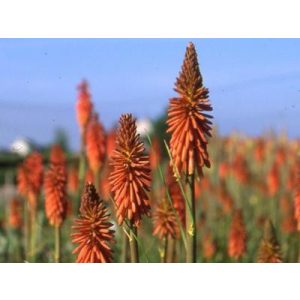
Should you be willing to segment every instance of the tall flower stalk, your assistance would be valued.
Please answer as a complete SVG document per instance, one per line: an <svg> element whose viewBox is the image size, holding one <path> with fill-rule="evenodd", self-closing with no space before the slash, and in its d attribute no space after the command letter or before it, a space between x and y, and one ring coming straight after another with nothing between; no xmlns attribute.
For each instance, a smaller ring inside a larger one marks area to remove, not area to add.
<svg viewBox="0 0 300 300"><path fill-rule="evenodd" d="M300 155L297 159L294 177L295 178L294 195L294 217L297 223L297 230L300 231Z"/></svg>
<svg viewBox="0 0 300 300"><path fill-rule="evenodd" d="M45 211L50 225L54 227L54 242L55 247L54 252L54 261L58 263L61 259L61 228L62 224L66 217L67 213L68 204L67 199L67 172L66 170L64 153L60 147L56 145L54 145L51 150L50 166L45 175L44 190L45 188Z"/></svg>
<svg viewBox="0 0 300 300"><path fill-rule="evenodd" d="M76 105L76 112L77 120L80 131L80 141L81 139L80 147L80 151L79 174L79 182L80 190L82 190L84 183L84 178L86 170L85 144L87 127L91 117L93 109L93 105L91 100L91 96L89 92L88 82L84 80L78 85L78 99Z"/></svg>
<svg viewBox="0 0 300 300"><path fill-rule="evenodd" d="M90 169L93 171L94 179L94 185L98 190L99 184L99 180L100 170L103 166L105 157L105 146L106 140L104 128L99 119L97 114L94 113L87 127L86 134L86 153Z"/></svg>
<svg viewBox="0 0 300 300"><path fill-rule="evenodd" d="M292 176L294 178L293 182L294 182L293 186L294 192L294 218L296 222L298 234L298 248L299 246L299 242L300 242L299 238L300 234L299 235L300 227L300 152L299 152L297 157L295 169ZM298 255L300 258L300 252L298 249Z"/></svg>
<svg viewBox="0 0 300 300"><path fill-rule="evenodd" d="M36 217L38 202L39 197L43 181L43 160L41 154L37 152L32 152L25 160L19 168L17 176L18 186L18 190L21 195L25 197L24 213L25 231L25 237L26 259L28 261L34 262L36 253Z"/></svg>
<svg viewBox="0 0 300 300"><path fill-rule="evenodd" d="M246 253L247 248L247 237L245 225L242 210L239 209L234 212L232 221L229 233L228 244L228 256L234 259L237 260L241 259L244 254Z"/></svg>
<svg viewBox="0 0 300 300"><path fill-rule="evenodd" d="M170 262L173 260L173 256L174 248L170 246L174 245L173 241L179 238L180 235L179 228L174 210L172 208L166 199L164 198L155 210L153 217L154 228L153 231L153 235L158 237L161 240L163 240L164 246L162 252L161 258L162 258L161 262Z"/></svg>
<svg viewBox="0 0 300 300"><path fill-rule="evenodd" d="M22 237L22 233L21 230L23 226L23 222L22 215L21 210L22 212L22 207L21 203L17 197L13 197L10 202L9 204L9 208L8 223L11 230L13 231L17 238L16 242L17 246L16 252L16 256L17 260L22 259L23 249L21 242Z"/></svg>
<svg viewBox="0 0 300 300"><path fill-rule="evenodd" d="M131 114L123 114L119 121L119 126L116 137L116 147L111 157L111 164L112 170L109 177L111 187L111 191L113 195L116 208L116 215L118 223L122 225L125 220L129 231L128 235L131 255L131 262L139 262L139 258L137 238L137 229L140 225L141 219L144 214L149 215L150 211L150 207L148 195L150 188L151 181L149 156L145 154L145 150L144 145L141 141L139 135L137 134L136 121Z"/></svg>
<svg viewBox="0 0 300 300"><path fill-rule="evenodd" d="M167 132L171 133L170 148L173 161L180 174L184 173L186 181L187 206L186 215L186 235L187 243L186 262L196 262L197 255L196 252L196 243L197 239L196 226L195 183L196 171L199 176L203 176L202 167L210 167L210 162L207 147L208 142L207 137L211 137L211 116L204 112L212 110L208 97L208 89L203 86L203 82L198 63L196 50L194 46L191 42L187 47L181 71L176 81L174 90L178 93L178 97L170 99L170 103L168 111L168 118L167 122L168 128Z"/></svg>

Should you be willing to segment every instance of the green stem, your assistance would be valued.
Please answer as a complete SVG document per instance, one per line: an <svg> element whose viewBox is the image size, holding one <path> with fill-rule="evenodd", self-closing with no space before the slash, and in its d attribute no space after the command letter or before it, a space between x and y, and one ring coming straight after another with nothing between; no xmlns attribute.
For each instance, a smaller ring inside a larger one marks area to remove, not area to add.
<svg viewBox="0 0 300 300"><path fill-rule="evenodd" d="M195 179L194 174L190 174L192 175L187 175L187 199L189 206L191 209L191 214L187 209L186 212L186 229L187 243L186 262L191 263L197 262L196 261L196 236L195 215L195 192L194 185Z"/></svg>
<svg viewBox="0 0 300 300"><path fill-rule="evenodd" d="M31 225L30 244L30 260L31 262L35 262L36 250L36 210L35 208L31 208L30 214L31 218L30 217Z"/></svg>
<svg viewBox="0 0 300 300"><path fill-rule="evenodd" d="M186 238L185 234L184 229L181 222L177 211L174 207L169 190L168 186L167 185L165 177L162 170L161 164L158 164L158 170L162 184L164 185L166 190L167 200L168 200L173 212L174 212L176 218L180 231L184 246L186 250ZM169 155L171 161L172 161L172 157L169 150L167 143L164 140L165 145ZM148 140L151 147L152 147L152 144L151 139L149 135L147 135Z"/></svg>
<svg viewBox="0 0 300 300"><path fill-rule="evenodd" d="M30 222L29 213L28 200L25 200L24 209L24 242L25 258L27 262L30 260L30 249L29 245L30 237Z"/></svg>
<svg viewBox="0 0 300 300"><path fill-rule="evenodd" d="M300 263L300 232L297 232L296 235L297 238L296 243L298 252L297 253L297 262Z"/></svg>
<svg viewBox="0 0 300 300"><path fill-rule="evenodd" d="M172 263L174 262L175 254L175 250L176 240L174 238L170 237L168 237L167 253L167 257L166 262L168 263Z"/></svg>
<svg viewBox="0 0 300 300"><path fill-rule="evenodd" d="M191 217L192 213L192 209L188 200L187 201L187 196L182 183L181 181L181 177L179 173L178 169L173 159L169 148L166 142L164 140L166 148L172 164L173 167L174 165L175 176L180 188L181 192L186 204L188 211Z"/></svg>
<svg viewBox="0 0 300 300"><path fill-rule="evenodd" d="M165 263L167 262L167 257L168 241L168 237L166 237L168 236L164 237L164 247L162 259L162 262Z"/></svg>
<svg viewBox="0 0 300 300"><path fill-rule="evenodd" d="M85 131L84 129L81 135L81 141L80 152L79 171L79 195L82 190L83 190L84 184L85 175L86 171L86 167L85 148ZM78 211L78 209L80 206L80 197L78 197L78 203L75 204L77 204L76 211Z"/></svg>
<svg viewBox="0 0 300 300"><path fill-rule="evenodd" d="M55 252L54 259L55 263L59 263L60 261L61 244L61 233L60 226L55 226L54 231L55 229Z"/></svg>
<svg viewBox="0 0 300 300"><path fill-rule="evenodd" d="M122 244L121 261L122 263L126 263L127 261L127 257L128 243L128 239L124 231L122 234Z"/></svg>
<svg viewBox="0 0 300 300"><path fill-rule="evenodd" d="M94 185L96 189L98 192L99 194L99 187L100 175L100 171L98 170L99 171L95 171L94 174Z"/></svg>
<svg viewBox="0 0 300 300"><path fill-rule="evenodd" d="M137 236L137 228L132 223L129 229L130 233L129 234L129 243L130 247L131 263L138 263L139 261L138 245L137 242L136 238Z"/></svg>
<svg viewBox="0 0 300 300"><path fill-rule="evenodd" d="M299 252L299 245L298 232L296 232L292 234L293 238L293 247L294 251L293 251L294 253L292 262L298 262Z"/></svg>
<svg viewBox="0 0 300 300"><path fill-rule="evenodd" d="M137 234L134 233L134 231L131 232L131 233L137 244L140 248L142 253L142 256L145 256L146 262L150 262L149 258L147 254L147 252L144 248L142 242L141 244L141 240L138 238ZM129 239L131 239L130 234L128 232L131 226L129 222L125 219L124 222L123 229L126 234L127 235ZM114 200L110 195L109 198L115 206L116 208L116 205ZM137 231L135 232L137 233Z"/></svg>
<svg viewBox="0 0 300 300"><path fill-rule="evenodd" d="M274 226L278 227L279 225L278 207L278 200L277 196L274 196L272 200L273 211L274 217Z"/></svg>
<svg viewBox="0 0 300 300"><path fill-rule="evenodd" d="M80 154L79 171L79 177L80 185L84 184L83 183L84 178L85 174L85 156L84 137L86 135L82 134L81 141Z"/></svg>

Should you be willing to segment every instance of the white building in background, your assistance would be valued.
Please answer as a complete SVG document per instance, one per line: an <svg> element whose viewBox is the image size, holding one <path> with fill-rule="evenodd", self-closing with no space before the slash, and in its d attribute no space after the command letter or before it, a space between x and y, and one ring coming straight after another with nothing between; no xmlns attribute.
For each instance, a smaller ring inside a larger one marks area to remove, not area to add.
<svg viewBox="0 0 300 300"><path fill-rule="evenodd" d="M18 138L11 144L10 149L10 151L13 153L15 153L21 156L27 156L29 153L31 149L31 145L29 141L25 138Z"/></svg>
<svg viewBox="0 0 300 300"><path fill-rule="evenodd" d="M136 123L137 127L137 133L141 135L142 136L144 136L148 135L153 131L153 127L152 122L148 119L138 119Z"/></svg>

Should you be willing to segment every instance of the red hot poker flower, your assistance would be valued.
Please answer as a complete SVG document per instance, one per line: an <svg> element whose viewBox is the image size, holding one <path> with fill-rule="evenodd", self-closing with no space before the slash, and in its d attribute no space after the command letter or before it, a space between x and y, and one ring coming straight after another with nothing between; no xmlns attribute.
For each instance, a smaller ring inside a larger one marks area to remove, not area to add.
<svg viewBox="0 0 300 300"><path fill-rule="evenodd" d="M136 127L136 121L131 114L125 114L121 116L119 123L120 125L117 133L116 148L112 156L111 161L112 171L109 178L112 192L114 196L117 211L116 212L118 223L121 224L127 218L138 227L143 214L149 215L150 207L147 191L149 191L151 182L150 175L150 167L149 156L144 154L145 149L143 144L140 140Z"/></svg>
<svg viewBox="0 0 300 300"><path fill-rule="evenodd" d="M179 238L179 228L174 210L172 208L169 204L166 199L164 199L155 210L153 217L154 226L153 235L156 235L160 239L171 237L174 239Z"/></svg>
<svg viewBox="0 0 300 300"><path fill-rule="evenodd" d="M91 100L91 97L88 88L88 83L84 80L78 87L79 92L78 96L78 100L76 106L77 119L79 127L80 127L81 131L84 131L87 125L91 115L93 107Z"/></svg>
<svg viewBox="0 0 300 300"><path fill-rule="evenodd" d="M20 201L16 198L13 198L10 203L9 218L9 223L12 228L17 229L21 228L22 224L22 220L21 209L22 209Z"/></svg>
<svg viewBox="0 0 300 300"><path fill-rule="evenodd" d="M98 118L97 114L94 114L91 120L88 125L86 133L86 151L87 157L89 164L90 167L94 173L97 173L102 166L104 162L105 156L105 146L106 141L105 132L103 127Z"/></svg>
<svg viewBox="0 0 300 300"><path fill-rule="evenodd" d="M53 164L65 164L66 160L64 152L60 145L56 144L51 147L50 156L50 163Z"/></svg>
<svg viewBox="0 0 300 300"><path fill-rule="evenodd" d="M230 230L228 245L228 255L233 258L238 259L242 257L242 256L246 251L246 243L247 239L245 226L243 218L243 215L241 210L237 210L234 214Z"/></svg>
<svg viewBox="0 0 300 300"><path fill-rule="evenodd" d="M151 170L156 170L161 161L161 153L158 139L156 138L154 138L152 142L152 148L151 146L150 151L149 155L150 159Z"/></svg>
<svg viewBox="0 0 300 300"><path fill-rule="evenodd" d="M62 149L59 145L53 145L51 149L50 158L50 166L48 170L45 175L44 189L45 191L45 209L46 215L51 225L57 227L61 226L66 217L68 209L67 188L67 174L65 162L66 162L65 155Z"/></svg>
<svg viewBox="0 0 300 300"><path fill-rule="evenodd" d="M294 216L297 223L297 228L299 232L300 230L300 158L297 162L297 172L295 182L295 187L294 204Z"/></svg>
<svg viewBox="0 0 300 300"><path fill-rule="evenodd" d="M274 163L274 164L268 174L267 178L268 192L271 197L276 196L274 195L278 192L280 185L280 174L277 163Z"/></svg>
<svg viewBox="0 0 300 300"><path fill-rule="evenodd" d="M203 86L201 74L199 68L196 51L194 46L191 42L187 47L184 60L181 71L175 85L175 90L179 95L179 97L170 99L170 103L168 111L168 118L167 122L168 128L167 132L171 133L170 150L175 164L180 172L182 171L189 175L193 174L196 167L200 176L201 175L203 166L210 167L210 162L207 147L208 142L207 137L211 137L211 127L212 123L209 119L213 117L204 112L212 110L208 97L208 89Z"/></svg>
<svg viewBox="0 0 300 300"><path fill-rule="evenodd" d="M37 152L32 152L25 160L19 168L18 171L17 182L18 180L18 189L19 193L28 199L29 206L33 209L35 209L37 202L37 198L40 192L42 186L43 180L43 160L41 154Z"/></svg>
<svg viewBox="0 0 300 300"><path fill-rule="evenodd" d="M78 172L77 168L73 167L70 167L68 171L68 191L73 194L77 192L79 185L79 181Z"/></svg>
<svg viewBox="0 0 300 300"><path fill-rule="evenodd" d="M204 237L203 246L203 255L205 259L209 260L215 255L216 251L216 243L210 231L207 231Z"/></svg>
<svg viewBox="0 0 300 300"><path fill-rule="evenodd" d="M79 245L74 249L73 253L77 254L76 262L81 263L101 263L112 262L112 250L109 244L114 241L114 230L111 229L112 225L109 221L109 215L103 201L99 197L93 184L89 183L85 187L84 193L82 197L80 212L80 217L76 219L73 227L72 225L73 232L71 236L73 243Z"/></svg>

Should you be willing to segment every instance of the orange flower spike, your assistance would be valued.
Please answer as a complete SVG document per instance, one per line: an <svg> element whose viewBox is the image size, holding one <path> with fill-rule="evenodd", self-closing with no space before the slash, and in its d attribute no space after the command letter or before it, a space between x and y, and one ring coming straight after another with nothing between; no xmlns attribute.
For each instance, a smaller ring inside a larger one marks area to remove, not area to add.
<svg viewBox="0 0 300 300"><path fill-rule="evenodd" d="M257 139L254 150L254 155L257 162L261 162L264 161L266 151L266 147L265 142L263 138L258 138L260 139Z"/></svg>
<svg viewBox="0 0 300 300"><path fill-rule="evenodd" d="M158 141L157 138L154 138L152 142L152 148L151 146L149 155L150 159L150 162L151 170L156 170L161 161L161 155L160 146Z"/></svg>
<svg viewBox="0 0 300 300"><path fill-rule="evenodd" d="M104 177L102 177L100 183L101 193L102 197L104 200L108 200L110 196L110 186L108 178Z"/></svg>
<svg viewBox="0 0 300 300"><path fill-rule="evenodd" d="M209 177L203 177L200 182L195 184L195 199L199 199L205 192L209 192L213 190L212 184L211 183Z"/></svg>
<svg viewBox="0 0 300 300"><path fill-rule="evenodd" d="M119 224L122 224L125 218L128 218L134 225L138 226L143 214L149 215L150 211L149 197L147 193L150 189L151 181L149 156L144 154L145 149L143 144L140 140L139 136L136 131L136 121L131 114L123 114L120 118L116 141L116 149L113 154L111 160L112 171L109 177L112 192L114 196L116 207L116 216Z"/></svg>
<svg viewBox="0 0 300 300"><path fill-rule="evenodd" d="M89 165L93 172L96 174L100 169L103 165L105 157L106 143L105 131L103 126L99 120L97 114L94 114L91 119L87 127L86 136L86 152Z"/></svg>
<svg viewBox="0 0 300 300"><path fill-rule="evenodd" d="M11 227L15 229L18 229L22 227L22 218L21 211L22 209L20 201L16 198L13 198L10 203L9 216L8 220Z"/></svg>
<svg viewBox="0 0 300 300"><path fill-rule="evenodd" d="M289 198L289 197L288 193L287 195L283 195L280 199L280 209L282 216L281 227L283 232L288 233L288 234L297 231L297 223L294 217L294 211L292 203Z"/></svg>
<svg viewBox="0 0 300 300"><path fill-rule="evenodd" d="M74 167L70 167L68 171L68 182L67 187L68 185L68 191L73 194L75 194L77 191L79 187L79 183L78 170Z"/></svg>
<svg viewBox="0 0 300 300"><path fill-rule="evenodd" d="M17 174L17 187L19 194L25 197L26 197L28 193L28 189L29 183L28 175L26 172L25 166L25 162L18 167Z"/></svg>
<svg viewBox="0 0 300 300"><path fill-rule="evenodd" d="M27 198L30 206L33 209L37 206L37 198L40 193L43 181L43 159L40 153L36 152L32 152L24 161L18 170L17 178L18 186L18 190L21 195Z"/></svg>
<svg viewBox="0 0 300 300"><path fill-rule="evenodd" d="M237 259L237 260L241 258L246 251L246 246L247 238L245 226L242 211L240 210L236 210L238 211L235 211L230 229L228 245L228 255L232 258Z"/></svg>
<svg viewBox="0 0 300 300"><path fill-rule="evenodd" d="M65 164L66 160L64 152L60 145L59 145L56 144L51 147L50 156L50 163L53 164Z"/></svg>
<svg viewBox="0 0 300 300"><path fill-rule="evenodd" d="M175 181L169 185L169 189L171 198L173 203L173 205L177 212L180 220L181 221L183 226L185 226L185 217L186 212L185 207L185 201L183 197L179 186L177 182Z"/></svg>
<svg viewBox="0 0 300 300"><path fill-rule="evenodd" d="M294 203L294 216L297 223L297 228L299 232L300 230L300 159L298 159L297 164L297 172L295 180L295 186Z"/></svg>
<svg viewBox="0 0 300 300"><path fill-rule="evenodd" d="M66 218L72 216L73 212L73 205L72 201L68 196L67 199L67 207L66 212L67 210L66 214Z"/></svg>
<svg viewBox="0 0 300 300"><path fill-rule="evenodd" d="M165 198L159 205L156 209L153 215L153 221L154 225L153 234L154 236L158 236L159 239L167 238L171 237L171 238L175 239L179 238L179 228L176 217L175 213L172 208L169 204Z"/></svg>
<svg viewBox="0 0 300 300"><path fill-rule="evenodd" d="M209 260L215 255L216 251L216 244L214 240L210 231L209 231L205 234L203 244L203 255L205 259Z"/></svg>
<svg viewBox="0 0 300 300"><path fill-rule="evenodd" d="M199 68L196 51L194 46L191 42L186 49L185 57L180 74L176 81L174 90L179 94L179 97L170 99L170 103L168 111L168 118L167 122L168 128L167 132L171 133L170 148L171 154L179 172L183 171L188 175L194 174L195 166L198 170L198 174L201 175L203 166L210 167L210 162L207 150L207 137L211 137L211 127L212 123L209 119L213 117L204 112L212 110L208 97L208 89L203 86L201 74Z"/></svg>
<svg viewBox="0 0 300 300"><path fill-rule="evenodd" d="M220 202L223 208L224 213L226 214L230 213L233 209L234 205L234 202L227 188L226 183L224 180L221 180L220 185L218 192L218 199Z"/></svg>
<svg viewBox="0 0 300 300"><path fill-rule="evenodd" d="M295 219L294 218L293 214L289 214L283 217L285 218L282 220L281 227L283 232L287 234L289 234L293 233L297 231L297 223Z"/></svg>
<svg viewBox="0 0 300 300"><path fill-rule="evenodd" d="M286 194L282 196L281 195L279 203L280 205L280 210L281 210L283 214L288 214L290 210L291 206L290 203L291 205L290 201L289 196L290 195Z"/></svg>
<svg viewBox="0 0 300 300"><path fill-rule="evenodd" d="M257 258L257 262L260 263L279 263L283 262L281 254L280 246L277 240L277 239L274 227L271 221L267 220L265 224L264 233L261 243L259 247Z"/></svg>
<svg viewBox="0 0 300 300"><path fill-rule="evenodd" d="M276 151L275 160L279 167L280 166L286 161L287 152L286 149L282 146L281 146L279 147L278 147Z"/></svg>
<svg viewBox="0 0 300 300"><path fill-rule="evenodd" d="M277 163L274 163L272 167L267 176L267 182L269 195L272 197L278 192L280 185L280 174Z"/></svg>
<svg viewBox="0 0 300 300"><path fill-rule="evenodd" d="M116 131L117 130L113 129L108 133L107 137L106 150L106 154L108 158L112 158L111 157L116 147Z"/></svg>
<svg viewBox="0 0 300 300"><path fill-rule="evenodd" d="M297 163L295 164L289 168L288 172L286 185L288 190L293 190L295 189L297 173Z"/></svg>
<svg viewBox="0 0 300 300"><path fill-rule="evenodd" d="M86 183L90 182L94 182L94 175L91 169L88 169L85 175L85 181Z"/></svg>
<svg viewBox="0 0 300 300"><path fill-rule="evenodd" d="M227 162L224 162L220 163L219 167L218 172L220 179L224 179L229 175L230 171L230 167Z"/></svg>
<svg viewBox="0 0 300 300"><path fill-rule="evenodd" d="M84 131L90 119L93 107L91 100L91 96L88 89L88 84L86 81L82 81L82 82L78 87L79 95L78 93L78 98L76 106L77 120L81 131Z"/></svg>
<svg viewBox="0 0 300 300"><path fill-rule="evenodd" d="M109 214L103 202L99 197L93 184L87 183L85 187L81 202L80 215L74 222L72 228L73 232L71 236L73 243L79 245L74 249L73 253L78 255L77 256L76 262L81 263L105 263L112 262L112 250L109 244L114 241L114 230L111 229L112 225L109 221Z"/></svg>
<svg viewBox="0 0 300 300"><path fill-rule="evenodd" d="M107 164L106 164L102 175L100 179L99 185L100 197L105 200L109 200L110 196L110 186L108 177L109 169Z"/></svg>
<svg viewBox="0 0 300 300"><path fill-rule="evenodd" d="M60 147L54 146L51 151L51 163L49 168L45 176L44 188L45 192L45 212L50 224L56 227L60 227L66 217L68 206L67 191L67 176L66 169L64 161L64 153Z"/></svg>
<svg viewBox="0 0 300 300"><path fill-rule="evenodd" d="M242 154L237 154L237 155L233 163L232 170L238 182L242 184L246 184L249 183L250 179L250 175L246 159L245 158Z"/></svg>

